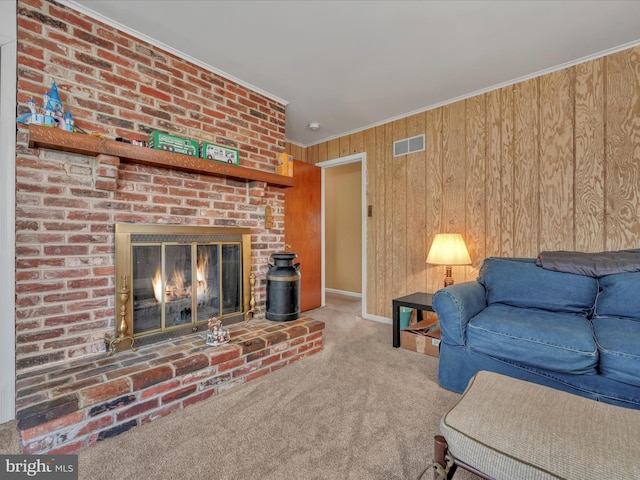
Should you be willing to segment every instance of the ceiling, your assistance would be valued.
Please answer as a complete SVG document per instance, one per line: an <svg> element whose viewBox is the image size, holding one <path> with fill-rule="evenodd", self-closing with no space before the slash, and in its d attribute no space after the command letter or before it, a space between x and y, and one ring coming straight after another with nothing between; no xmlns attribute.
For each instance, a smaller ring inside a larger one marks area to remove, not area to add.
<svg viewBox="0 0 640 480"><path fill-rule="evenodd" d="M520 0L472 1L254 0L81 0L63 1L65 4L186 57L287 104L286 139L301 146L308 146L462 98L640 43L640 1ZM314 132L306 127L311 122L320 123L320 129Z"/></svg>

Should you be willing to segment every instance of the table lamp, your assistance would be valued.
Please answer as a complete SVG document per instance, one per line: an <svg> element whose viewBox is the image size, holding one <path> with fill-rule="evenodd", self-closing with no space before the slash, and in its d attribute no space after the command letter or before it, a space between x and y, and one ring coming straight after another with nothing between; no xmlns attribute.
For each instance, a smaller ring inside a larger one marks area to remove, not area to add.
<svg viewBox="0 0 640 480"><path fill-rule="evenodd" d="M471 260L465 242L460 234L448 233L441 233L435 235L425 263L437 265L445 265L446 271L444 282L444 287L451 286L454 282L452 275L452 266L465 265L471 265Z"/></svg>

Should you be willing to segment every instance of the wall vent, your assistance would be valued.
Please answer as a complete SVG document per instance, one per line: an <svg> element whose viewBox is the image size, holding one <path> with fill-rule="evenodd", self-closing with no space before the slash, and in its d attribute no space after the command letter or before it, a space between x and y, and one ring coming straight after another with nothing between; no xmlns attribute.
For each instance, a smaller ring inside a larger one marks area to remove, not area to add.
<svg viewBox="0 0 640 480"><path fill-rule="evenodd" d="M393 156L396 157L413 153L423 151L425 150L425 134L420 135L400 140L394 142L394 150Z"/></svg>

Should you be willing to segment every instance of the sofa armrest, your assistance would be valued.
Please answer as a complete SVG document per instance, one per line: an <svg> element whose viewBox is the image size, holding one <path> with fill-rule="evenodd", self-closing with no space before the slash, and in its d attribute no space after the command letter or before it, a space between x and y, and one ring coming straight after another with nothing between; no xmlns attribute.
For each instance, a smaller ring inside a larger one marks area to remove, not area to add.
<svg viewBox="0 0 640 480"><path fill-rule="evenodd" d="M457 284L438 290L433 296L433 307L439 319L442 341L450 345L464 345L466 341L466 329L468 321L476 315L487 306L485 289L483 285L476 281L470 281Z"/></svg>

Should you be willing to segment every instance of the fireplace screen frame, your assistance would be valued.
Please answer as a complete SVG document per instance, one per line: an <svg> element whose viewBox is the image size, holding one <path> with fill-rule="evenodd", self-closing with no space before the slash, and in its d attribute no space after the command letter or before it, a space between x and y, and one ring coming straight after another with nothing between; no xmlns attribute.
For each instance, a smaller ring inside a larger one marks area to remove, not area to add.
<svg viewBox="0 0 640 480"><path fill-rule="evenodd" d="M126 342L114 341L109 342L112 351L119 351L140 346L207 330L207 319L198 320L196 311L191 321L183 325L166 328L163 323L162 329L138 333L134 332L134 308L133 281L134 276L133 247L151 244L175 245L174 237L182 237L181 245L189 245L195 243L199 245L214 245L237 244L241 245L240 260L241 273L239 299L241 311L222 314L223 307L220 303L220 314L215 316L225 325L241 322L251 307L250 281L251 267L251 230L247 228L170 225L122 223L115 225L115 303L119 318L115 320L116 338L126 338L131 340Z"/></svg>

